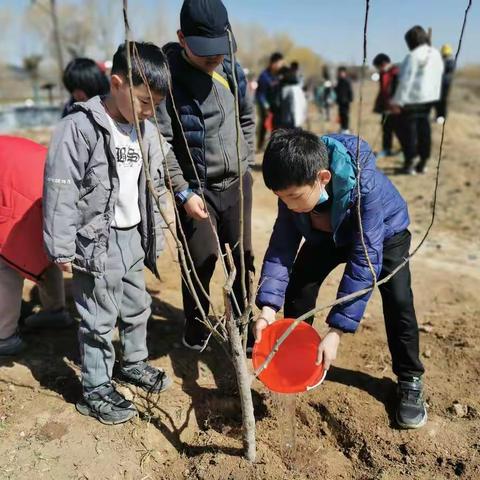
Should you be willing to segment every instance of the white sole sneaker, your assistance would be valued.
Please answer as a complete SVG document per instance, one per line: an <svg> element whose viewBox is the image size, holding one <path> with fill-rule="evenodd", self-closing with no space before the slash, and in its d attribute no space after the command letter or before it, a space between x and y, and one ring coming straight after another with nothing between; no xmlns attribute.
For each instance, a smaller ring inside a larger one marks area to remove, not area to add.
<svg viewBox="0 0 480 480"><path fill-rule="evenodd" d="M183 346L193 351L196 351L200 353L204 351L206 348L207 344L206 342L202 345L192 345L190 344L186 341L184 335L182 338L182 342Z"/></svg>

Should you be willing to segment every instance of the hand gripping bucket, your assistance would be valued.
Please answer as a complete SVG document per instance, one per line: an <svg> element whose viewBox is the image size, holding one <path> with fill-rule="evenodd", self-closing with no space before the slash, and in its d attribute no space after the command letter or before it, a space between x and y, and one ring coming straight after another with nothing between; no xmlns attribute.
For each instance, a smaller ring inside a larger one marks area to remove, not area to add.
<svg viewBox="0 0 480 480"><path fill-rule="evenodd" d="M315 329L305 322L301 322L280 346L278 351L269 364L261 373L258 378L272 391L279 393L301 393L316 387L324 380L326 372L324 372L323 365L316 365L317 352L321 339ZM275 322L263 330L261 341L255 344L252 353L252 360L255 371L261 366L279 338L294 321L293 319L283 319Z"/></svg>

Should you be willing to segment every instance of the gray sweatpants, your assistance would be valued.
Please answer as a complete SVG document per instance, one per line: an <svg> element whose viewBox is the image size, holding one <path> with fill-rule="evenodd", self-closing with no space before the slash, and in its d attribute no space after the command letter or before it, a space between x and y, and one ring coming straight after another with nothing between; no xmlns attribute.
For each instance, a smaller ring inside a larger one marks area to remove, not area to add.
<svg viewBox="0 0 480 480"><path fill-rule="evenodd" d="M144 275L144 254L138 229L134 227L127 230L111 229L108 248L108 257L104 275L99 278L74 270L73 279L73 291L75 303L81 319L79 334L80 351L82 359L82 388L89 390L111 381L115 355L112 339L114 329L118 321L121 345L123 352L122 359L124 363L132 363L145 360L148 355L146 340L147 322L150 315L151 298L146 291Z"/></svg>

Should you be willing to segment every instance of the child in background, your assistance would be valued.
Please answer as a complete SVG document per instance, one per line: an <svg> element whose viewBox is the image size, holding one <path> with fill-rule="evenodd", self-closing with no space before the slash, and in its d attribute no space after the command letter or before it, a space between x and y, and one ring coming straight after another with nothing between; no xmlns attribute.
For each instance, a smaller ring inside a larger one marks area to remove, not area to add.
<svg viewBox="0 0 480 480"><path fill-rule="evenodd" d="M338 106L338 110L340 122L340 132L344 134L349 134L349 117L350 105L353 100L353 92L350 79L346 67L342 66L337 69L337 83L335 87L336 102Z"/></svg>
<svg viewBox="0 0 480 480"><path fill-rule="evenodd" d="M280 82L278 96L279 94L279 108L275 123L275 128L287 128L302 127L307 119L307 110L308 106L305 94L299 79L298 72L285 66L279 73Z"/></svg>
<svg viewBox="0 0 480 480"><path fill-rule="evenodd" d="M118 319L123 356L117 379L155 393L162 392L171 385L171 380L163 371L146 363L148 355L146 337L151 299L145 288L144 265L157 275L156 260L162 246L161 220L146 185L146 178L141 156L139 141L143 143L152 179L157 189L164 189L163 160L158 132L148 119L154 112L148 90L139 67L140 63L156 106L163 100L168 90L169 74L166 58L160 49L153 44L136 42L137 61L132 62L134 107L141 124L142 139L137 138L128 82L127 53L123 43L113 57L110 96L95 97L84 103L74 104L72 113L63 119L55 131L49 149L45 173L44 202L44 240L48 256L65 271L73 271L73 291L75 303L81 318L79 337L82 365L83 398L77 403L77 410L106 424L115 424L127 421L136 414L136 407L118 392L112 384L112 373L115 357L112 335ZM165 153L170 148L162 139ZM135 47L131 44L132 56Z"/></svg>
<svg viewBox="0 0 480 480"><path fill-rule="evenodd" d="M275 313L283 307L286 318L297 318L315 307L320 286L331 271L342 262L346 265L337 296L342 297L371 286L373 282L372 273L367 261L358 224L357 209L356 163L357 137L348 135L331 135L320 137L308 132L298 129L287 131L278 130L274 133L266 149L263 162L263 175L266 186L278 196L278 213L264 261L256 303L261 310L254 329L258 342L264 329L275 320ZM410 271L408 262L395 276L379 287L382 298L385 323L394 372L398 378L398 402L396 412L397 423L404 428L419 428L425 424L427 416L422 396L424 368L419 357L419 335L413 300ZM407 205L392 183L375 167L375 158L368 144L361 140L358 160L361 165L361 215L364 239L373 271L378 281L388 275L408 256L411 238ZM352 333L357 329L371 294L370 292L332 308L326 320L330 328L319 346L318 361L327 370L336 357L341 337L345 332ZM302 238L306 241L300 246Z"/></svg>
<svg viewBox="0 0 480 480"><path fill-rule="evenodd" d="M71 97L64 107L62 118L70 113L75 102L84 102L98 95L108 95L110 88L109 80L104 72L94 60L87 58L74 58L66 67L63 74L63 82L65 87L69 92Z"/></svg>
<svg viewBox="0 0 480 480"><path fill-rule="evenodd" d="M441 46L441 54L444 64L444 72L443 70L440 100L435 105L437 123L443 124L447 116L447 103L451 85L452 83L455 70L455 60L452 47L448 43Z"/></svg>
<svg viewBox="0 0 480 480"><path fill-rule="evenodd" d="M396 134L400 141L404 156L404 173L410 175L427 173L427 165L431 152L431 137L430 114L432 105L440 99L443 72L444 66L440 53L430 45L430 40L428 34L422 27L417 25L406 31L405 38L409 51L400 67L398 85L391 103L391 112L396 115L394 119Z"/></svg>
<svg viewBox="0 0 480 480"><path fill-rule="evenodd" d="M389 111L392 97L393 97L398 81L399 67L391 63L390 57L384 53L380 53L373 59L373 64L378 71L380 76L379 83L379 92L375 101L374 112L381 114L382 134L382 150L377 154L377 158L393 155L392 150L394 126L393 118Z"/></svg>
<svg viewBox="0 0 480 480"><path fill-rule="evenodd" d="M258 128L257 151L263 151L265 139L267 133L266 126L266 121L268 117L276 112L276 105L274 99L279 82L278 74L284 65L284 56L279 52L275 52L271 54L268 67L263 71L258 78L258 85L255 94L255 100L257 105L258 115Z"/></svg>

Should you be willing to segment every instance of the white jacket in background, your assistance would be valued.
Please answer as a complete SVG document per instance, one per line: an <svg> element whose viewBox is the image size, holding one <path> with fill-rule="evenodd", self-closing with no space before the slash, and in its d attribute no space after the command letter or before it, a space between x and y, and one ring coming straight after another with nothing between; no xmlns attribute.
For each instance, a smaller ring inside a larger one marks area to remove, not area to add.
<svg viewBox="0 0 480 480"><path fill-rule="evenodd" d="M419 104L435 102L439 100L440 96L442 77L444 66L440 53L434 48L428 45L421 45L407 54L400 68L399 82L392 102L402 106L413 104Z"/></svg>
<svg viewBox="0 0 480 480"><path fill-rule="evenodd" d="M288 123L293 123L293 127L302 127L307 119L308 104L306 98L305 93L299 83L294 85L287 85L282 88L282 107L285 107L288 113L284 112L283 116L286 121L286 115L289 119Z"/></svg>

